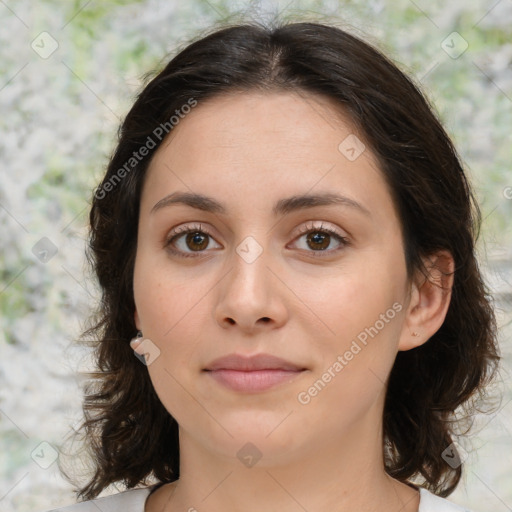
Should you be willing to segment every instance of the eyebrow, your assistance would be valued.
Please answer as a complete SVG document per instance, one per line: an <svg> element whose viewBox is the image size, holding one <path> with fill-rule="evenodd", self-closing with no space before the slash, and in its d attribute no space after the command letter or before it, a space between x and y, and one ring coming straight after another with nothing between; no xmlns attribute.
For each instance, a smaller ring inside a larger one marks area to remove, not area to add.
<svg viewBox="0 0 512 512"><path fill-rule="evenodd" d="M370 217L371 215L370 211L358 202L350 198L340 195L332 193L320 193L318 194L310 194L296 195L278 200L273 207L272 212L274 216L283 215L296 211L321 206L341 205L351 207ZM183 204L200 210L217 214L227 214L228 210L223 205L213 198L198 193L182 192L175 192L166 196L157 202L153 207L150 213L152 214L166 207L176 204Z"/></svg>

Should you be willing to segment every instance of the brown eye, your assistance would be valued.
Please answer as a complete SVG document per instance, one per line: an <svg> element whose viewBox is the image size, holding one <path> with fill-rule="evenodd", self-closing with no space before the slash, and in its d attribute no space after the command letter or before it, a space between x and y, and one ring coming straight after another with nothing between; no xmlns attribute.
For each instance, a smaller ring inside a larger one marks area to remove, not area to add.
<svg viewBox="0 0 512 512"><path fill-rule="evenodd" d="M350 240L335 230L328 227L321 226L307 225L297 239L298 240L305 239L305 244L298 244L299 248L309 253L315 257L319 257L331 255L336 252L350 245ZM334 240L337 244L337 248L330 248Z"/></svg>
<svg viewBox="0 0 512 512"><path fill-rule="evenodd" d="M200 225L198 226L187 226L174 230L169 236L165 243L165 248L171 252L172 254L184 257L194 257L193 253L202 253L209 247L210 240L214 240L209 233Z"/></svg>

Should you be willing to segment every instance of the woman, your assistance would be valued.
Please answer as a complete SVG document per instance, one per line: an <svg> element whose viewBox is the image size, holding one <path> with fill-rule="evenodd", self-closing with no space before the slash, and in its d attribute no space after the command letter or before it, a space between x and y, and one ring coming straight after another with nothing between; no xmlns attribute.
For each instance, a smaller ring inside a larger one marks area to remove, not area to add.
<svg viewBox="0 0 512 512"><path fill-rule="evenodd" d="M475 240L480 220L479 211L453 145L416 86L380 52L337 27L313 23L291 23L269 28L253 24L223 28L187 46L144 88L123 123L118 144L102 183L95 192L91 212L91 256L103 293L98 323L87 333L96 335L99 374L86 392L84 429L96 472L77 495L89 502L60 510L119 510L141 512L192 510L296 511L339 510L423 512L464 510L446 499L459 483L464 455L456 441L464 423L459 411L473 412L474 402L492 378L498 362L495 319L475 258ZM95 500L103 488L121 481L131 490Z"/></svg>

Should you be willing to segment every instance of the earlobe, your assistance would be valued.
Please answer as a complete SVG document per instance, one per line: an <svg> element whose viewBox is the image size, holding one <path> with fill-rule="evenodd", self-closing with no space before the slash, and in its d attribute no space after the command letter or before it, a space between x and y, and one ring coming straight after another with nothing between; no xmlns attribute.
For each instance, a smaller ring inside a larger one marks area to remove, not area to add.
<svg viewBox="0 0 512 512"><path fill-rule="evenodd" d="M131 339L130 343L130 347L138 353L142 354L144 349L143 344L143 335L141 331L137 331L137 336Z"/></svg>
<svg viewBox="0 0 512 512"><path fill-rule="evenodd" d="M439 329L443 323L449 307L454 278L454 259L449 251L440 251L423 260L424 266L424 272L418 270L411 284L411 298L399 342L398 349L403 351L413 349L427 342Z"/></svg>

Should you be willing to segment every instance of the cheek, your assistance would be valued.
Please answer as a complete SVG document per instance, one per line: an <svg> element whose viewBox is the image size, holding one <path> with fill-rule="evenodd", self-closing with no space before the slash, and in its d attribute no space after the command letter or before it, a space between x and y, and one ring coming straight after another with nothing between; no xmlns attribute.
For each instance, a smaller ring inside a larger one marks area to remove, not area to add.
<svg viewBox="0 0 512 512"><path fill-rule="evenodd" d="M320 377L319 387L327 382L328 393L338 403L350 403L366 394L369 399L382 388L396 356L398 342L403 323L405 270L401 271L397 264L387 263L380 256L378 260L369 264L370 258L361 259L351 265L347 264L344 270L320 281L312 278L301 280L301 286L297 293L308 307L303 309L314 314L303 315L301 329L306 333L312 350L318 357L319 364L312 382Z"/></svg>
<svg viewBox="0 0 512 512"><path fill-rule="evenodd" d="M194 277L185 269L173 268L165 256L160 254L157 258L153 253L141 251L137 257L134 273L134 292L136 308L144 328L144 334L150 333L165 344L167 338L172 338L175 332L190 329L198 324L198 317L197 312L201 307L201 300L205 297L212 286L206 275L202 278Z"/></svg>
<svg viewBox="0 0 512 512"><path fill-rule="evenodd" d="M157 355L147 368L156 393L165 408L181 424L185 424L190 416L202 414L201 410L194 411L195 403L190 397L189 393L200 370L198 363L197 347L204 332L204 310L201 298L205 296L209 288L204 282L181 278L174 272L172 276L166 275L167 269L142 265L141 259L141 265L136 269L134 277L134 288L137 310L142 323L144 337L149 338L156 348Z"/></svg>
<svg viewBox="0 0 512 512"><path fill-rule="evenodd" d="M320 313L322 323L328 326L329 330L323 326L324 336L315 336L310 327L306 327L311 345L311 350L320 355L315 371L300 390L297 399L302 421L307 425L310 418L324 417L323 428L334 433L362 418L383 395L387 378L395 360L399 333L402 322L402 306L387 286L377 286L374 280L347 278L329 287L329 294L322 299L317 296L316 303L310 308ZM315 429L314 420L310 428Z"/></svg>
<svg viewBox="0 0 512 512"><path fill-rule="evenodd" d="M201 302L201 295L191 291L190 286L181 288L176 286L170 292L163 284L159 284L148 296L140 302L139 316L142 320L144 336L149 338L157 345L165 359L167 366L182 368L183 364L190 365L196 343L200 341L201 333L204 333L205 314Z"/></svg>
<svg viewBox="0 0 512 512"><path fill-rule="evenodd" d="M351 265L347 264L343 269L321 277L317 276L303 276L295 281L297 285L292 288L302 303L297 303L304 312L302 318L304 322L303 327L306 333L316 328L319 336L313 339L347 340L356 336L362 331L378 322L381 314L385 314L395 302L403 300L400 290L401 277L390 268L385 268L385 265L371 264L364 262L364 264ZM394 309L390 316L396 317Z"/></svg>

